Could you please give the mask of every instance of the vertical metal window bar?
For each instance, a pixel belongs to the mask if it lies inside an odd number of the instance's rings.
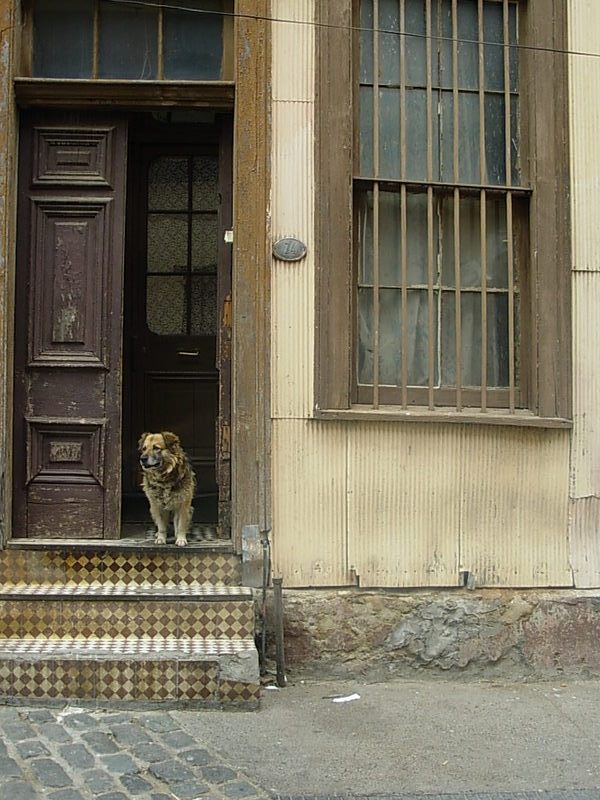
[[[92,78],[97,80],[99,69],[99,29],[100,7],[100,0],[95,0],[93,22],[93,43],[92,66]]]
[[[428,184],[427,193],[427,267],[428,315],[428,405],[430,410],[434,410],[434,383],[435,379],[434,364],[435,355],[434,350],[435,341],[434,318],[434,254],[433,231],[433,189],[431,185],[433,178],[433,108],[432,85],[432,19],[431,0],[425,0],[426,6],[426,77],[427,129],[427,180]]]
[[[372,401],[374,410],[379,407],[379,379],[380,341],[379,264],[379,36],[378,32],[379,22],[379,0],[373,0],[373,116],[374,120],[373,129],[373,170],[374,174],[373,197],[373,397]]]
[[[407,200],[406,185],[402,182],[400,197],[401,229],[401,375],[402,407],[407,409],[408,401],[408,357],[407,346],[409,339],[408,321],[407,282]],[[406,74],[405,66],[406,56],[405,17],[404,0],[399,0],[400,62],[400,136],[401,158],[401,177],[404,182],[406,178],[406,94],[405,90]]]
[[[163,0],[160,0],[160,4],[158,10],[158,21],[157,44],[158,51],[157,56],[157,74],[158,80],[164,80],[164,15]]]
[[[514,274],[512,192],[508,189],[506,199],[507,242],[508,270],[508,337],[509,359],[509,409],[511,414],[515,412],[515,349],[514,326]],[[510,42],[509,19],[509,0],[503,0],[504,79],[505,121],[505,159],[506,183],[507,187],[512,187],[511,140],[511,107],[510,84]]]
[[[481,375],[480,379],[481,389],[481,412],[487,412],[487,224],[486,211],[487,193],[483,188],[480,192],[480,243],[481,273]],[[479,148],[480,172],[480,185],[485,186],[487,179],[486,157],[485,146],[485,90],[483,0],[478,0],[478,58],[479,74],[478,78],[479,94],[479,125],[480,129]]]
[[[460,179],[459,170],[459,100],[458,77],[458,29],[457,0],[452,0],[452,81],[453,103],[453,168],[455,188],[454,193],[454,258],[455,280],[455,338],[456,354],[455,358],[456,410],[462,412],[462,342],[461,319],[461,282],[460,245],[460,192],[457,185]]]

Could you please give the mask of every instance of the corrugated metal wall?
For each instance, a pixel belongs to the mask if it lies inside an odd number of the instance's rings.
[[[600,58],[573,54],[570,58],[570,106],[572,254],[574,394],[574,425],[571,467],[571,557],[576,585],[582,587],[600,587],[600,258],[600,228],[598,221],[600,190]],[[597,54],[600,50],[600,4],[595,0],[569,0],[569,48],[572,52]]]
[[[272,294],[273,524],[274,572],[283,576],[286,586],[324,586],[350,584],[357,575],[362,586],[456,586],[461,580],[461,569],[471,572],[480,585],[507,586],[570,585],[572,580],[568,557],[569,465],[569,433],[565,431],[417,423],[316,421],[312,416],[315,306],[314,299],[314,176],[313,141],[314,109],[314,29],[309,25],[273,22],[273,158],[272,227],[275,235],[296,235],[308,245],[308,258],[292,265],[273,261]],[[273,18],[309,23],[314,19],[313,0],[272,0]]]

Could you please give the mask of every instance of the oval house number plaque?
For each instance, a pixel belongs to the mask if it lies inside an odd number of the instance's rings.
[[[279,260],[288,262],[299,261],[306,255],[307,249],[305,244],[301,241],[292,237],[286,237],[278,240],[273,244],[273,256]]]

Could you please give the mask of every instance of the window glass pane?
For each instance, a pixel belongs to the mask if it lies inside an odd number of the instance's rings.
[[[360,8],[360,25],[361,29],[360,38],[360,46],[359,83],[373,83],[373,5],[372,0],[362,0]]]
[[[401,206],[400,193],[380,192],[379,215],[379,280],[380,286],[401,286]]]
[[[489,288],[508,288],[508,256],[506,214],[506,201],[504,197],[500,198],[487,197],[487,283]]]
[[[379,383],[394,386],[400,385],[401,375],[401,289],[381,289],[379,293],[380,302],[379,363]]]
[[[458,14],[458,80],[459,88],[476,90],[478,86],[479,60],[479,48],[477,43],[479,39],[477,0],[462,0],[458,4],[457,10]]]
[[[459,168],[460,182],[465,183],[478,184],[480,180],[480,137],[479,98],[478,94],[461,92],[459,96]]]
[[[439,154],[438,173],[437,178],[434,171],[434,179],[446,182],[454,182],[454,102],[452,92],[444,91],[439,93],[439,115],[434,116],[436,128],[435,133],[439,141]]]
[[[517,186],[521,184],[520,142],[519,117],[519,97],[514,95],[510,97],[511,103],[511,161],[512,179],[513,185]]]
[[[373,89],[370,87],[360,86],[360,144],[359,169],[361,175],[367,177],[373,175]]]
[[[181,11],[168,8],[164,8],[164,78],[170,80],[184,79],[207,80],[220,80],[222,75],[223,45],[223,15],[202,12],[222,11],[222,3],[218,0],[187,0],[182,5],[186,10]]]
[[[358,293],[358,382],[362,384],[373,384],[373,289],[359,288]]]
[[[452,0],[432,0],[432,65],[433,85],[448,89],[452,87],[452,40],[453,36],[452,25]]]
[[[481,246],[480,223],[481,205],[479,197],[462,197],[460,204],[460,251],[461,273],[461,288],[479,288],[481,284]],[[488,219],[488,229],[491,223]],[[455,285],[453,280],[451,285]]]
[[[214,335],[217,331],[217,275],[209,276],[193,277],[192,282],[191,321],[191,335]]]
[[[161,335],[170,335],[185,334],[187,325],[186,317],[187,311],[185,292],[185,277],[164,276],[148,276],[147,281],[146,314],[148,327],[151,332]]]
[[[93,50],[93,20],[94,4],[93,0],[35,0],[33,8],[33,53],[33,73],[35,77],[70,78],[90,78],[92,74]]]
[[[99,59],[98,73],[100,78],[112,78],[141,80],[157,79],[158,13],[157,8],[147,8],[131,6],[121,6],[111,3],[100,2]]]
[[[509,53],[509,63],[510,85],[511,91],[516,92],[518,89],[518,51],[516,47],[511,47]],[[516,45],[518,41],[517,20],[517,5],[512,2],[509,6],[509,40],[512,45]]]
[[[488,293],[487,304],[487,315],[488,319],[487,336],[488,386],[493,387],[505,387],[509,386],[508,365],[508,296],[504,293]]]
[[[405,7],[405,17],[404,28],[407,34],[414,34],[405,36],[405,72],[407,85],[425,87],[427,81],[426,58],[426,25],[425,8],[423,0],[406,0]]]
[[[493,185],[504,185],[506,181],[505,126],[505,103],[503,95],[486,93],[485,98],[485,126],[487,182]]]
[[[426,147],[427,137],[427,119],[426,90],[410,89],[406,91],[406,171],[408,180],[427,180],[427,151]]]
[[[428,284],[428,250],[427,195],[407,193],[407,276],[409,284]],[[437,234],[434,229],[434,244],[437,249]],[[436,218],[434,214],[434,226],[436,226]]]
[[[217,215],[194,215],[192,222],[192,270],[200,272],[217,271]]]
[[[379,109],[380,117],[379,153],[380,165],[379,175],[383,178],[397,179],[401,177],[400,161],[400,91],[396,89],[385,89],[379,89],[380,105]]]
[[[152,272],[185,272],[187,268],[188,256],[188,215],[172,214],[167,215],[155,214],[149,214],[147,221],[147,271]]]
[[[359,274],[358,279],[360,284],[372,284],[373,280],[373,192],[367,192],[360,195],[358,201],[358,240],[359,262]]]
[[[423,290],[416,291],[412,290],[407,292],[408,330],[408,340],[406,347],[408,362],[408,384],[412,386],[427,386],[429,379],[429,312],[427,291]],[[436,329],[437,325],[435,299],[432,309],[434,321],[433,335],[434,339],[434,360],[436,345]],[[434,384],[438,380],[434,369]]]
[[[461,292],[461,371],[460,382],[463,387],[480,387],[481,363],[481,294],[477,292]],[[456,341],[455,292],[443,292],[442,297],[442,331],[441,354],[442,385],[451,387],[456,386]]]
[[[148,204],[149,210],[187,210],[189,205],[188,190],[188,159],[184,158],[163,157],[155,159],[150,165],[148,176]]]
[[[484,49],[484,62],[485,88],[489,90],[504,91],[504,74],[503,29],[503,5],[499,2],[492,2],[488,1],[484,5],[484,39],[486,43]]]
[[[379,0],[379,84],[400,85],[400,38],[398,34],[399,30],[399,5],[398,0]]]
[[[218,206],[218,162],[216,156],[203,156],[193,158],[193,206],[194,210],[216,210]]]

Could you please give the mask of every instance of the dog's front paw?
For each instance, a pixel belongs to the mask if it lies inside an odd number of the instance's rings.
[[[187,545],[187,538],[184,536],[178,536],[175,542],[176,546],[182,547]]]
[[[166,533],[163,533],[157,532],[155,536],[155,543],[159,545],[163,545],[166,544]]]

